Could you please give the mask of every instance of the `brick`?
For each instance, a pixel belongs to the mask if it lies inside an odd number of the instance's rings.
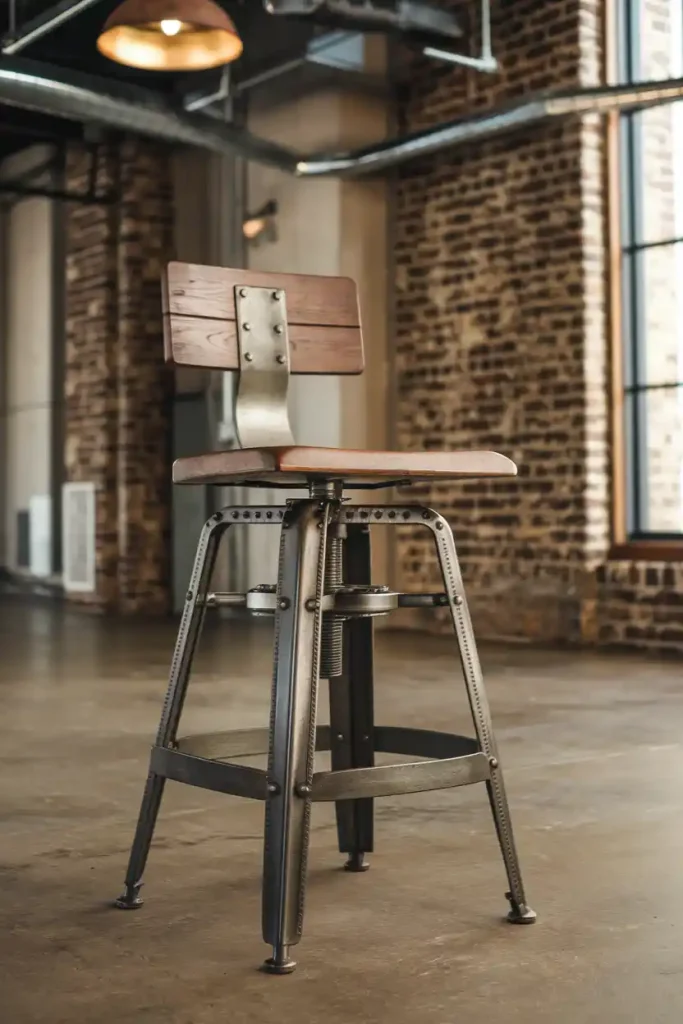
[[[120,203],[108,206],[69,205],[67,217],[66,357],[65,380],[65,450],[66,480],[95,482],[97,490],[96,523],[96,593],[72,598],[102,611],[157,614],[167,613],[170,603],[170,379],[163,362],[160,279],[161,267],[172,254],[172,199],[168,154],[163,146],[129,137],[102,150],[99,162],[99,187],[118,183]],[[87,187],[89,160],[80,148],[72,148],[67,157],[67,185],[75,191]]]
[[[683,582],[679,569],[643,563],[608,563],[611,513],[609,429],[604,125],[598,118],[553,123],[399,169],[396,186],[396,368],[397,442],[404,448],[495,448],[512,456],[520,467],[517,481],[430,487],[420,499],[441,509],[454,522],[476,629],[494,636],[683,649],[675,591]],[[535,0],[493,3],[493,43],[501,69],[491,77],[414,58],[403,81],[398,120],[407,132],[506,102],[539,87],[568,88],[600,82],[603,62],[603,4],[597,0],[566,0],[550,4]],[[645,134],[650,200],[646,213],[647,231],[661,233],[673,223],[671,106],[647,113]],[[681,426],[675,399],[658,405],[650,473],[659,530],[678,529],[678,474],[674,472]],[[648,331],[654,338],[651,372],[666,375],[676,357],[676,277],[664,254],[652,261]],[[428,537],[402,534],[397,549],[400,584],[406,589],[432,589],[439,580]],[[668,5],[649,0],[643,40],[647,77],[668,77]]]

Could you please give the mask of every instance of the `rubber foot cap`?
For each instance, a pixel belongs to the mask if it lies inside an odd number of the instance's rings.
[[[272,957],[265,960],[262,966],[262,970],[266,973],[277,975],[285,975],[293,973],[296,967],[296,962],[290,959],[280,960],[276,960]]]
[[[113,907],[124,910],[136,910],[143,906],[144,901],[137,891],[133,894],[125,893],[118,897],[114,902]]]
[[[535,923],[537,919],[537,915],[531,908],[526,905],[518,907],[513,907],[509,912],[506,920],[510,923],[520,925],[530,925]]]
[[[364,854],[361,853],[352,855],[346,862],[344,865],[344,870],[349,872],[360,873],[369,870],[370,864],[364,861]]]

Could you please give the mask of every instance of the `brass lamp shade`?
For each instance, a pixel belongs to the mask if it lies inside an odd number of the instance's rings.
[[[97,41],[98,50],[106,57],[121,64],[144,69],[162,71],[200,70],[219,66],[236,60],[242,53],[243,45],[232,21],[225,11],[211,0],[125,0],[108,18]]]

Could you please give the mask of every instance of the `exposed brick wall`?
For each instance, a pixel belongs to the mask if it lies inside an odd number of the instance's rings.
[[[597,570],[598,588],[597,594],[598,636],[602,643],[613,644],[679,652],[683,651],[683,563],[657,563],[614,561],[603,565]]]
[[[69,482],[95,482],[96,489],[96,593],[92,598],[93,603],[104,608],[115,606],[117,593],[118,534],[117,523],[117,423],[116,344],[118,319],[116,246],[117,214],[114,206],[70,204],[67,208],[65,402],[65,480]],[[86,192],[89,186],[89,161],[84,151],[73,149],[67,156],[67,179],[73,191]],[[103,190],[113,189],[116,177],[115,153],[108,149],[100,153],[97,187]],[[81,599],[89,602],[92,596],[88,595]]]
[[[588,418],[587,376],[598,401],[604,405],[604,351],[595,356],[589,346],[604,339],[601,159],[598,130],[594,125],[564,122],[410,167],[400,173],[397,201],[397,355],[399,444],[417,448],[492,448],[506,452],[520,464],[519,479],[425,489],[425,497],[446,511],[455,528],[477,627],[486,634],[544,639],[582,635],[582,599],[592,590],[587,558],[592,548],[604,549],[608,517],[589,506],[589,489],[605,490],[606,413],[597,425]],[[528,1],[494,4],[494,43],[502,71],[489,77],[419,61],[413,69],[402,117],[410,129],[540,88],[564,87],[597,81],[600,52],[594,41],[592,61],[582,39],[595,33],[598,12],[594,3],[560,2],[551,5]],[[399,550],[405,586],[419,587],[435,583],[436,566],[427,540],[417,532]]]
[[[563,122],[411,165],[400,172],[397,188],[396,314],[397,427],[399,445],[409,448],[493,448],[509,454],[520,466],[517,480],[423,487],[419,497],[445,511],[454,527],[477,631],[488,636],[683,648],[682,566],[609,561],[611,505],[606,257],[605,145],[602,123],[585,118],[583,123]],[[550,4],[535,0],[494,0],[493,48],[502,65],[499,74],[487,77],[418,60],[409,69],[401,110],[404,129],[413,130],[540,88],[563,88],[599,82],[602,68],[602,3],[598,0],[566,0]],[[427,532],[403,533],[397,550],[402,586],[415,590],[438,586],[438,570]],[[653,309],[660,336],[656,358],[667,360],[664,330],[671,334],[670,320]],[[651,200],[651,218],[668,217],[665,182],[657,200]],[[656,112],[649,146],[664,146],[661,110]],[[670,266],[660,272],[661,301],[672,302]],[[671,410],[662,409],[661,443],[673,429]],[[672,487],[669,462],[657,471]],[[670,173],[660,162],[656,175]]]
[[[171,374],[164,366],[160,287],[162,271],[172,252],[172,189],[167,150],[135,138],[124,143],[121,153],[121,208],[118,251],[119,344],[117,366],[119,402],[118,419],[119,551],[119,605],[123,612],[168,611],[170,596]]]
[[[74,597],[103,610],[157,614],[168,611],[170,596],[170,379],[163,362],[160,292],[160,274],[172,248],[172,200],[168,153],[163,147],[131,138],[101,152],[98,187],[114,189],[119,197],[116,205],[69,206],[67,230],[66,480],[93,481],[97,484],[96,594]],[[89,164],[86,154],[76,149],[68,157],[67,177],[70,188],[86,190]]]

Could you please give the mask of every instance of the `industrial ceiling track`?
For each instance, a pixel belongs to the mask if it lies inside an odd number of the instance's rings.
[[[241,128],[174,107],[152,91],[123,85],[113,80],[73,74],[66,70],[19,58],[0,61],[0,103],[92,125],[143,135],[170,143],[188,145],[223,154],[240,154],[246,159],[274,166],[299,177],[342,176],[350,177],[378,173],[411,160],[534,127],[559,118],[633,110],[678,100],[683,96],[683,79],[592,87],[533,94],[518,101],[466,116],[420,131],[347,152],[324,154],[302,154],[258,137]]]

